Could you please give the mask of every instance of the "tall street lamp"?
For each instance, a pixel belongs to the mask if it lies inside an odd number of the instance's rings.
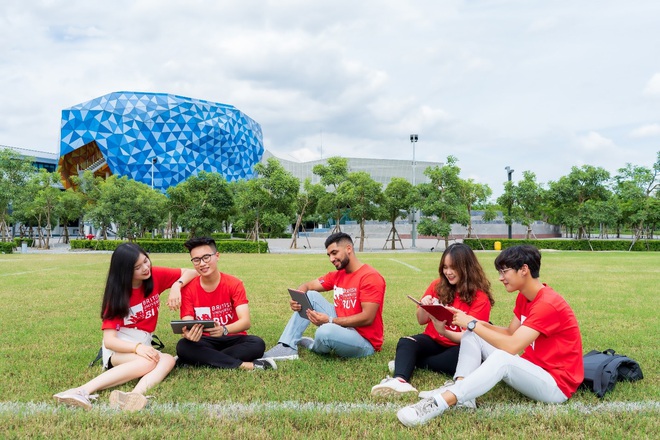
[[[508,207],[509,224],[508,225],[508,238],[511,239],[512,237],[512,230],[511,209],[511,202]],[[512,178],[512,173],[515,171],[508,166],[506,166],[505,169],[507,172],[508,178],[508,182],[511,182]]]
[[[151,189],[154,189],[154,171],[155,165],[157,162],[157,158],[153,158],[152,160],[151,175]]]
[[[411,134],[410,139],[413,149],[412,174],[412,182],[413,188],[416,184],[416,171],[415,150],[415,146],[418,139],[418,134]],[[412,215],[412,234],[411,232],[412,243],[411,248],[416,248],[416,240],[417,236],[416,223],[416,210],[413,206]]]

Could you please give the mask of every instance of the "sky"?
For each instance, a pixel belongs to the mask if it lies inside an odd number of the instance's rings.
[[[502,193],[509,165],[514,183],[527,171],[534,172],[539,183],[554,181],[585,164],[601,167],[614,174],[627,163],[652,168],[660,148],[660,5],[657,0],[441,0],[333,0],[234,0],[112,0],[4,0],[0,16],[0,144],[59,154],[61,110],[115,91],[167,93],[233,105],[261,124],[266,149],[286,160],[306,161],[335,156],[411,160],[414,153],[409,134],[419,134],[414,151],[416,161],[445,162],[449,155],[457,158],[462,178],[489,185],[495,197]]]

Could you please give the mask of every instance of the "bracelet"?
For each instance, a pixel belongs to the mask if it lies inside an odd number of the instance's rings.
[[[134,354],[137,354],[137,350],[140,345],[142,345],[142,343],[137,343],[134,349]]]

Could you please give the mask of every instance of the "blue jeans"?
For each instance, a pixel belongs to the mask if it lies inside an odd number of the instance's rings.
[[[371,343],[360,335],[354,328],[344,327],[334,324],[326,323],[317,328],[313,345],[310,350],[324,354],[334,351],[338,356],[348,358],[357,358],[372,355],[375,351]],[[300,317],[299,312],[294,312],[287,324],[278,342],[296,349],[299,341],[310,323],[308,319]],[[308,290],[307,294],[315,311],[325,314],[334,318],[337,317],[334,306],[325,299],[319,292]]]

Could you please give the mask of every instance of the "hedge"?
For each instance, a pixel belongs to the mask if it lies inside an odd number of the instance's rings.
[[[28,248],[29,247],[32,247],[34,240],[33,238],[29,238],[26,237],[22,238],[14,238],[15,246],[13,247],[20,248],[21,248],[23,242],[27,243]]]
[[[500,242],[502,249],[517,245],[526,244],[533,245],[540,249],[568,250],[585,251],[603,251],[629,251],[631,244],[631,240],[605,240],[545,239],[541,240],[535,239],[487,239],[467,238],[462,241],[474,250],[491,250],[495,249],[495,242]],[[660,240],[637,240],[631,251],[660,251]]]
[[[264,241],[256,242],[240,240],[220,240],[216,242],[218,251],[222,253],[264,253],[268,252],[268,243]],[[188,253],[184,245],[186,240],[180,239],[163,240],[163,239],[148,240],[144,239],[139,239],[135,242],[150,253]],[[125,242],[120,240],[70,240],[71,249],[80,249],[115,251],[116,247]]]
[[[16,247],[14,241],[9,241],[11,242],[0,242],[0,254],[9,254],[13,253],[14,248]]]

